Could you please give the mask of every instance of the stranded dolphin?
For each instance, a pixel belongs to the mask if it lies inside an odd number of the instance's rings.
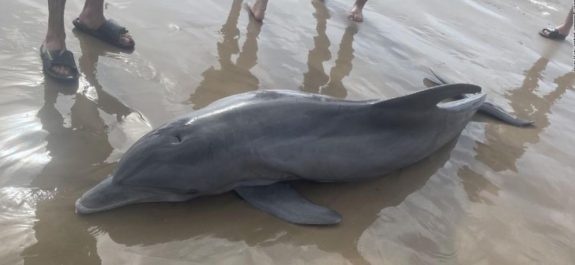
[[[130,204],[146,202],[184,201],[200,196],[218,194],[233,190],[253,206],[292,223],[321,225],[339,223],[342,217],[333,210],[314,204],[302,197],[285,182],[298,179],[320,182],[345,182],[373,178],[413,164],[425,158],[458,136],[486,99],[479,86],[467,84],[440,85],[408,96],[384,100],[348,101],[320,95],[278,90],[257,91],[230,96],[152,131],[138,140],[122,157],[115,172],[76,201],[77,212],[83,214],[98,212]]]

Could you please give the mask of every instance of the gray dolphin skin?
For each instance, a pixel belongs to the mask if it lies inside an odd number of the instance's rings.
[[[458,136],[485,101],[485,95],[478,86],[467,84],[451,84],[437,86],[411,95],[385,100],[352,101],[286,90],[262,90],[230,96],[152,131],[138,140],[122,157],[115,172],[76,201],[76,213],[85,214],[98,212],[136,203],[185,201],[196,197],[234,191],[252,206],[292,223],[314,225],[338,224],[342,217],[333,210],[314,204],[301,196],[285,181],[302,180],[321,182],[347,182],[374,178],[415,163],[429,156]]]

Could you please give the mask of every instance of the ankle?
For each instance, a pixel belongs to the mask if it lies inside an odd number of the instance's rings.
[[[97,10],[96,10],[88,8],[84,8],[78,18],[84,25],[95,28],[100,26],[101,25],[105,22],[105,18],[103,14],[104,13]]]
[[[66,48],[65,41],[65,33],[58,34],[48,33],[45,38],[44,43],[45,47],[49,50],[57,50],[64,49]]]
[[[565,36],[569,35],[569,33],[571,29],[571,27],[570,26],[562,25],[561,25],[556,28],[560,34]]]
[[[363,8],[365,5],[367,1],[365,0],[357,0],[354,4],[354,8],[361,9],[359,10],[363,9]]]

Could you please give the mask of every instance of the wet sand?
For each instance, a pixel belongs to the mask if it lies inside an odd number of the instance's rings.
[[[84,2],[67,1],[67,47],[74,52],[82,75],[78,86],[64,86],[43,78],[38,51],[47,23],[46,0],[3,1],[0,10],[0,220],[0,264],[418,264],[575,264],[575,167],[574,76],[572,70],[572,40],[556,43],[537,36],[541,27],[562,22],[571,1],[507,1],[444,0],[370,1],[365,8],[365,23],[355,24],[346,19],[352,0],[310,0],[270,1],[264,25],[252,21],[240,0],[210,1],[188,1],[112,0],[107,5],[106,15],[129,27],[137,42],[135,53],[126,54],[72,30],[71,24]],[[391,98],[421,90],[429,67],[451,79],[479,84],[488,91],[490,99],[520,116],[535,120],[536,128],[515,128],[484,117],[477,117],[456,141],[421,163],[376,180],[351,184],[328,184],[299,183],[296,188],[313,201],[339,211],[345,219],[335,227],[308,227],[288,224],[248,206],[233,194],[202,198],[190,202],[138,205],[91,216],[76,216],[73,203],[81,194],[112,172],[118,159],[136,138],[151,129],[222,97],[258,89],[293,89],[352,99]]]

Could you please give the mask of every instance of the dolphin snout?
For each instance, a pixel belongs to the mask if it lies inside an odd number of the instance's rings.
[[[148,201],[152,194],[148,192],[138,190],[120,185],[113,182],[113,177],[109,175],[109,177],[82,195],[75,203],[76,211],[79,214],[89,214],[112,209],[134,203]]]
[[[114,183],[112,175],[82,195],[75,203],[76,213],[81,214],[90,214],[108,210],[136,203],[153,202],[172,202],[189,200],[198,196],[198,193],[194,192],[182,194],[174,191],[164,190],[142,187],[135,187]]]

